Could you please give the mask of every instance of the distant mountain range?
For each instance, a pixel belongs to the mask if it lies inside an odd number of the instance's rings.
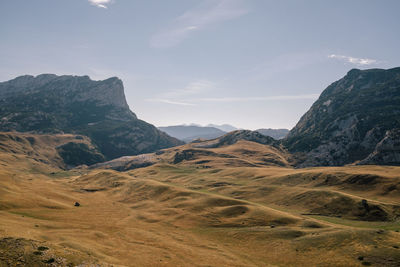
[[[267,129],[257,129],[256,131],[266,136],[269,136],[275,139],[280,140],[278,139],[283,139],[289,132],[289,130],[287,129],[273,129],[269,128]]]
[[[205,127],[213,127],[221,130],[225,132],[229,132],[234,131],[240,129],[236,127],[228,124],[216,125],[218,124],[209,124]]]
[[[204,126],[193,124],[188,125],[177,125],[175,126],[157,127],[162,131],[173,137],[174,137],[187,143],[197,139],[203,139],[205,140],[217,138],[227,133],[227,132],[220,129],[227,129],[225,130],[234,129],[228,132],[230,132],[238,130],[236,127],[226,124],[222,125],[209,124],[208,126]],[[260,129],[256,131],[266,136],[271,137],[275,139],[282,139],[290,131],[286,129]]]
[[[10,131],[44,133],[70,133],[88,136],[107,160],[127,155],[133,155],[155,151],[159,149],[183,144],[184,143],[160,131],[156,127],[137,118],[135,114],[130,110],[125,98],[123,84],[121,80],[115,77],[102,81],[93,81],[87,76],[59,76],[52,74],[43,74],[35,77],[29,75],[21,76],[9,81],[0,83],[0,131]]]
[[[196,139],[213,139],[221,136],[227,133],[217,128],[211,127],[196,126],[192,125],[191,126],[183,125],[175,125],[177,126],[158,127],[158,129],[168,134],[169,135],[185,142],[190,142]]]

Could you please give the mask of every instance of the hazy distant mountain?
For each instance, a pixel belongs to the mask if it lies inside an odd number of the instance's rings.
[[[166,133],[171,136],[186,142],[190,142],[196,139],[211,139],[219,137],[227,133],[219,129],[212,127],[208,127],[189,125],[175,125],[177,126],[158,127],[159,129],[160,130]]]
[[[293,152],[299,152],[306,153],[301,166],[334,165],[341,165],[360,161],[366,164],[381,164],[400,165],[399,131],[400,125],[400,68],[387,69],[389,70],[377,69],[362,70],[356,69],[349,71],[345,77],[333,83],[324,90],[317,101],[313,104],[309,111],[303,115],[301,119],[284,140],[284,144]]]
[[[220,125],[214,124],[209,124],[205,127],[213,127],[221,130],[225,132],[229,132],[234,131],[239,129],[231,125],[227,124]]]
[[[287,129],[273,129],[270,128],[266,129],[257,129],[256,131],[264,135],[269,136],[273,138],[278,140],[284,138],[289,132],[289,130]]]
[[[165,134],[152,125],[138,119],[134,113],[130,110],[125,98],[124,88],[121,80],[115,77],[102,81],[93,81],[87,76],[59,76],[52,74],[43,74],[35,77],[29,75],[21,76],[9,81],[0,83],[0,131],[11,131],[45,133],[74,133],[88,136],[99,149],[106,159],[110,159],[126,155],[132,155],[156,151],[156,150],[182,144],[180,141]]]

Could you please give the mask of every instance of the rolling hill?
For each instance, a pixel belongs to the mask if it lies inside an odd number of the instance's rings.
[[[400,236],[399,167],[366,166],[324,167],[296,169],[290,166],[286,153],[275,140],[252,132],[240,131],[221,138],[162,150],[150,156],[161,158],[150,166],[132,169],[124,172],[98,167],[94,169],[78,168],[66,171],[57,167],[57,147],[74,140],[76,136],[55,136],[47,142],[49,136],[19,134],[7,137],[8,147],[0,150],[0,265],[65,266],[93,265],[98,266],[205,266],[360,266],[365,265],[396,266],[400,259]],[[37,147],[29,145],[32,138],[37,141]],[[84,144],[88,140],[76,139]],[[42,142],[48,146],[41,149]],[[54,157],[55,162],[46,162]]]

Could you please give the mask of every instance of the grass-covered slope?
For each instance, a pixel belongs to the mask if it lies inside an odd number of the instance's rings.
[[[38,134],[9,132],[0,132],[0,160],[8,162],[19,161],[24,162],[30,166],[35,166],[39,168],[58,168],[65,169],[80,165],[90,165],[104,161],[104,157],[88,137],[79,135],[65,134]]]
[[[349,167],[298,169],[274,166],[254,167],[229,167],[222,165],[221,158],[207,163],[207,165],[184,162],[178,164],[158,163],[152,166],[123,172],[97,169],[93,170],[77,169],[66,172],[40,162],[33,164],[28,157],[0,157],[0,265],[11,266],[24,263],[29,266],[83,266],[87,265],[106,266],[335,266],[396,266],[400,260],[399,191],[398,167],[357,166]],[[212,149],[223,149],[222,153],[235,152],[239,157],[239,146],[248,150],[253,146],[246,140],[247,148],[241,143]]]

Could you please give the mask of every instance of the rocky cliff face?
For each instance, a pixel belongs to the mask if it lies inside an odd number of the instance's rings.
[[[0,96],[4,97],[22,94],[27,95],[47,93],[51,93],[60,96],[65,103],[82,102],[90,101],[95,102],[100,105],[110,105],[125,109],[129,108],[125,98],[123,84],[121,80],[116,77],[113,77],[103,81],[93,81],[87,76],[70,76],[66,75],[62,76],[58,76],[53,74],[43,74],[35,77],[29,75],[21,76],[7,82],[0,83]]]
[[[85,135],[90,137],[107,159],[110,159],[126,155],[132,155],[154,151],[158,149],[181,144],[181,142],[159,131],[152,125],[138,119],[134,113],[130,110],[125,98],[123,84],[121,80],[115,77],[102,81],[93,81],[87,76],[59,76],[52,74],[45,74],[36,76],[22,76],[6,82],[0,83],[0,131],[34,132],[41,133],[75,133]]]
[[[385,136],[376,146],[374,151],[366,158],[358,163],[358,164],[362,165],[366,164],[371,165],[400,165],[400,129],[392,129],[394,130],[387,131]]]
[[[346,76],[328,87],[324,91],[308,112],[304,115],[295,127],[290,132],[283,142],[293,152],[302,152],[304,156],[300,162],[300,166],[314,166],[323,165],[327,166],[348,164],[365,159],[374,151],[376,147],[385,137],[387,131],[400,127],[400,67],[388,70],[378,69],[362,70],[354,69],[348,72]]]

